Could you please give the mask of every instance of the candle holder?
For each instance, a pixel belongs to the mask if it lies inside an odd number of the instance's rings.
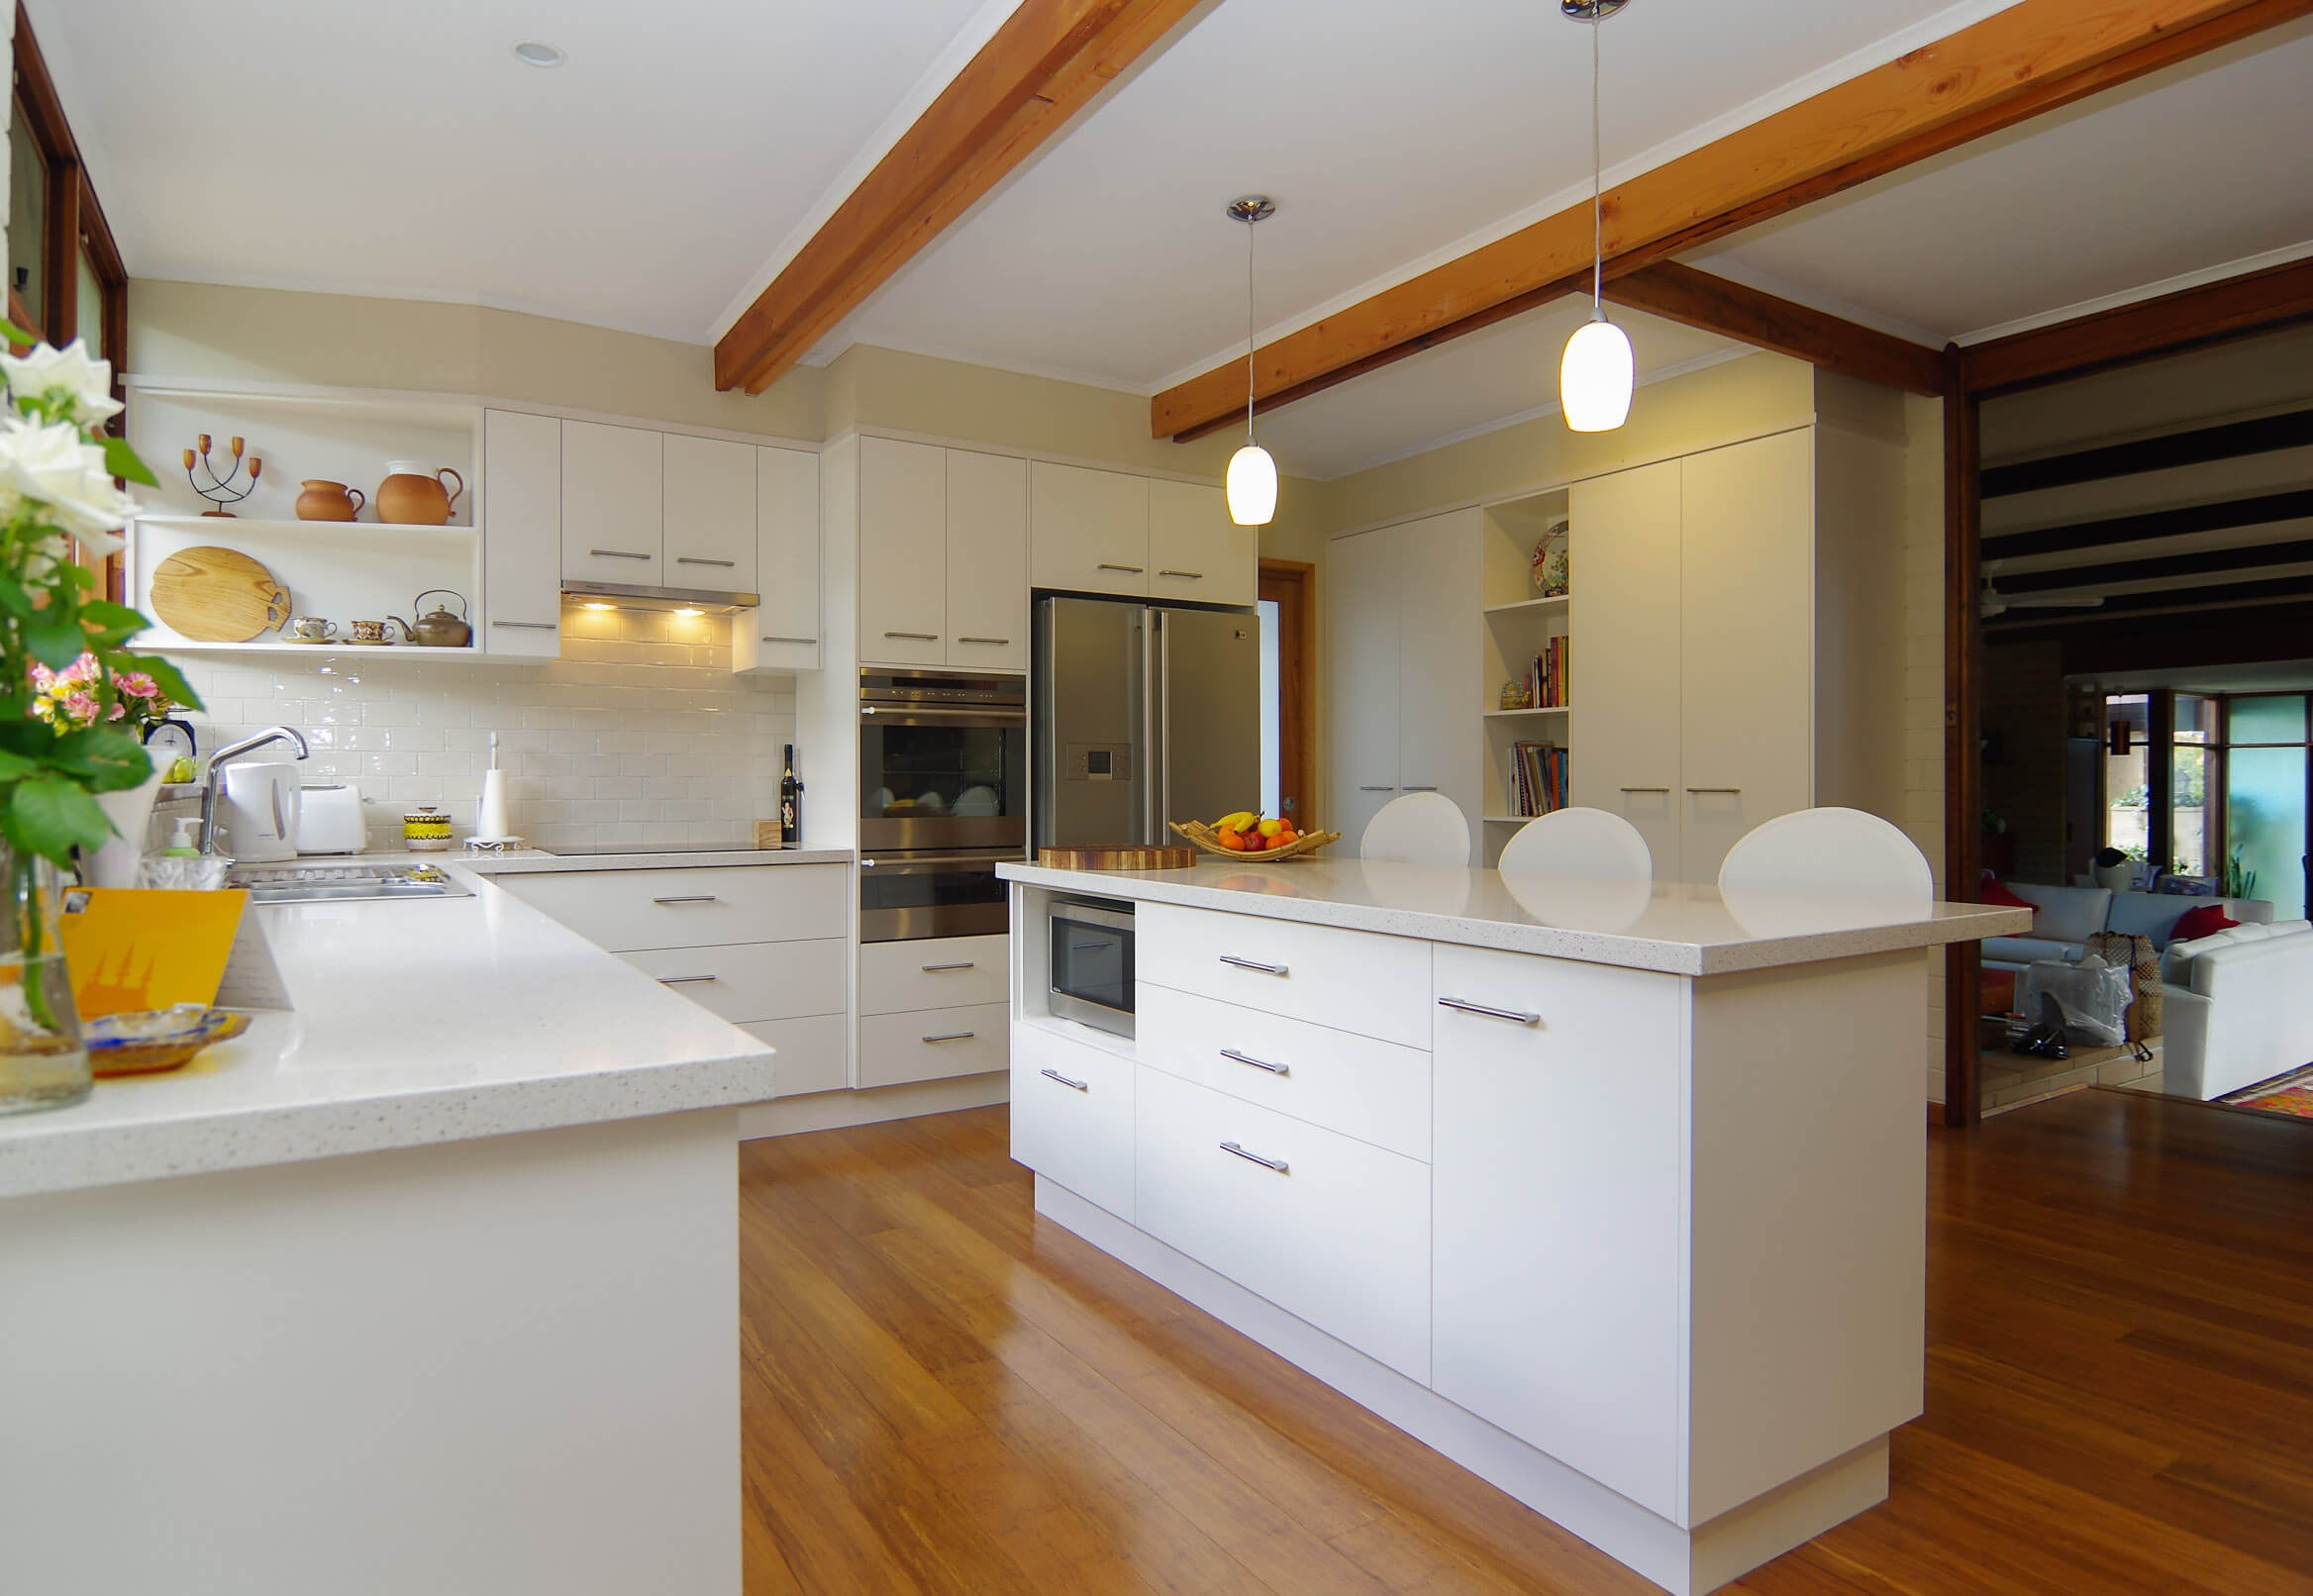
[[[194,491],[218,507],[202,513],[204,518],[235,518],[234,512],[223,506],[241,502],[252,493],[261,473],[262,460],[253,454],[247,456],[248,476],[247,485],[234,490],[244,460],[245,441],[238,436],[228,442],[233,463],[221,477],[209,460],[212,444],[211,435],[197,435],[196,447],[183,451],[182,458],[189,482]],[[206,487],[195,473],[196,461],[209,480]]]

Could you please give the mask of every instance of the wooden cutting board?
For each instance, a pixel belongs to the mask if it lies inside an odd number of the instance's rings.
[[[1089,870],[1161,870],[1190,868],[1196,862],[1193,848],[1173,846],[1148,847],[1124,845],[1095,845],[1076,847],[1040,848],[1037,861],[1045,867]]]
[[[290,616],[291,594],[263,565],[247,555],[228,549],[205,546],[184,549],[163,559],[154,570],[151,597],[155,617],[187,640],[203,642],[249,642],[279,627]]]

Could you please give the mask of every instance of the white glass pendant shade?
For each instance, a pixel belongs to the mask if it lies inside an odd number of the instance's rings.
[[[1235,452],[1228,466],[1226,484],[1228,506],[1233,522],[1238,526],[1256,527],[1267,525],[1273,518],[1278,492],[1278,479],[1275,465],[1267,450],[1250,442]]]
[[[1615,431],[1627,422],[1635,383],[1635,358],[1629,339],[1622,330],[1601,316],[1579,327],[1567,343],[1561,359],[1560,382],[1561,407],[1568,428],[1578,434]]]

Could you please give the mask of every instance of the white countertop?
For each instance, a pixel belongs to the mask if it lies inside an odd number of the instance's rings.
[[[455,899],[254,906],[296,1008],[259,1014],[246,1036],[209,1048],[182,1071],[99,1082],[89,1099],[62,1109],[0,1118],[0,1198],[763,1101],[774,1094],[771,1049],[482,879],[456,856],[419,855],[444,867],[474,895]]]
[[[1760,892],[1730,903],[1715,887],[1671,882],[1644,883],[1309,856],[1271,865],[1201,862],[1186,870],[1087,871],[1055,869],[1025,862],[999,864],[998,875],[1018,883],[1110,898],[1207,909],[1692,976],[1704,976],[1943,945],[2029,930],[2031,911],[1970,904]]]
[[[789,849],[732,849],[657,851],[642,848],[628,853],[556,854],[532,848],[503,854],[468,855],[458,851],[411,856],[439,862],[456,862],[485,875],[610,870],[848,863],[855,862],[855,852],[849,848]],[[349,856],[370,861],[384,855]]]

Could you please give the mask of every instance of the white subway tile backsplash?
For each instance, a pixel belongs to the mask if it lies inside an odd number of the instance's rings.
[[[178,661],[209,707],[195,718],[205,749],[274,723],[299,728],[313,748],[307,779],[357,781],[369,800],[372,847],[398,847],[402,808],[420,804],[446,808],[461,836],[473,828],[491,735],[497,733],[514,828],[536,844],[564,847],[750,843],[752,821],[771,813],[780,744],[794,741],[794,684],[730,676],[727,621],[641,613],[572,611],[566,620],[562,658],[534,669],[412,661],[383,653],[295,664],[189,655]]]

